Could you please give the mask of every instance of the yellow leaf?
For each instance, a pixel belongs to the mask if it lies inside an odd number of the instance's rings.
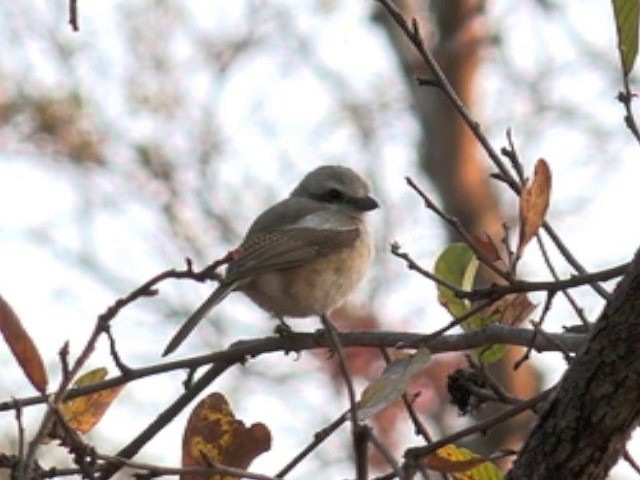
[[[504,476],[502,472],[486,457],[482,457],[467,449],[461,448],[452,444],[448,444],[429,455],[425,459],[425,466],[429,469],[440,472],[449,473],[455,478],[459,480],[501,480]]]
[[[117,386],[85,395],[63,402],[60,408],[61,413],[67,424],[73,429],[81,433],[85,433],[91,430],[100,420],[106,411],[124,387],[124,385]],[[85,386],[103,381],[107,375],[107,368],[101,367],[85,373],[79,377],[74,383],[75,387]]]

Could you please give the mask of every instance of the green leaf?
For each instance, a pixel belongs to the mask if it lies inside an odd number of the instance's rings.
[[[434,269],[436,275],[443,280],[464,290],[470,290],[473,285],[479,264],[478,261],[470,247],[464,243],[453,243],[446,248],[437,259]],[[442,285],[438,285],[438,300],[453,316],[458,317],[466,313],[471,307],[469,300],[458,298],[452,290]]]
[[[431,354],[427,348],[422,347],[414,354],[394,361],[388,364],[380,377],[372,381],[364,390],[358,403],[358,416],[359,420],[365,420],[388,406],[396,400],[405,392],[411,377],[428,363]]]
[[[437,259],[434,269],[435,273],[438,277],[459,288],[468,291],[472,289],[478,269],[479,263],[472,249],[465,243],[453,243],[446,248]],[[460,317],[472,309],[472,304],[468,300],[457,297],[453,291],[445,286],[438,284],[438,300],[453,316]],[[501,318],[500,312],[487,311],[478,313],[463,321],[461,326],[464,331],[478,330],[490,324],[499,322]],[[501,358],[506,348],[501,345],[490,345],[474,349],[479,360],[484,363],[491,363]]]
[[[501,323],[501,312],[495,312],[491,313],[485,310],[472,316],[461,325],[464,331],[470,331],[477,330],[494,323]],[[487,345],[474,349],[478,360],[485,364],[493,363],[498,360],[504,355],[506,348],[504,345],[498,344]]]
[[[637,0],[612,0],[618,40],[618,48],[621,60],[624,76],[627,77],[633,68],[638,50],[638,32],[640,12],[640,2]]]
[[[489,364],[494,362],[498,360],[503,357],[506,351],[506,346],[503,344],[494,344],[487,346],[483,347],[479,347],[474,350],[480,362],[484,364]]]

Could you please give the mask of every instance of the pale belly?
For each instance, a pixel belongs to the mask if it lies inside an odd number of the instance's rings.
[[[370,264],[372,253],[371,245],[367,239],[360,239],[352,248],[342,250],[304,265],[288,269],[264,273],[256,277],[240,289],[262,308],[278,317],[303,317],[327,313],[341,304],[363,278]]]

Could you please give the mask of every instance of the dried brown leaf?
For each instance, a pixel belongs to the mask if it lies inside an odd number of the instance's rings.
[[[544,159],[540,158],[536,163],[533,178],[522,190],[520,198],[520,233],[517,251],[517,256],[520,258],[525,247],[529,242],[537,233],[544,221],[549,204],[552,180],[551,172],[547,163]]]
[[[30,336],[24,328],[17,315],[6,301],[0,295],[0,331],[12,352],[14,357],[31,383],[40,393],[44,394],[47,388],[48,380],[42,359],[38,350]]]
[[[499,316],[499,324],[511,326],[516,326],[524,322],[537,306],[537,304],[532,303],[526,293],[520,292],[521,293],[510,294],[505,296],[499,301],[493,304],[482,312],[488,316],[496,315]]]
[[[242,469],[246,469],[257,456],[269,450],[271,445],[271,435],[269,430],[263,423],[256,423],[247,428],[243,422],[236,419],[225,397],[219,393],[212,393],[205,398],[195,407],[190,416],[184,433],[182,466],[207,466],[206,459],[210,459],[223,465]],[[203,475],[183,474],[180,480],[203,480]],[[231,480],[232,476],[212,475],[211,480]]]
[[[486,260],[494,264],[498,264],[500,262],[504,263],[499,250],[497,246],[493,240],[489,235],[485,233],[484,236],[477,235],[473,235],[472,237],[475,248],[479,251]]]

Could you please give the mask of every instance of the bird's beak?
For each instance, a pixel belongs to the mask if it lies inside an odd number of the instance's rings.
[[[370,211],[379,208],[379,204],[373,197],[369,196],[361,197],[351,199],[351,203],[354,208],[360,211]]]

